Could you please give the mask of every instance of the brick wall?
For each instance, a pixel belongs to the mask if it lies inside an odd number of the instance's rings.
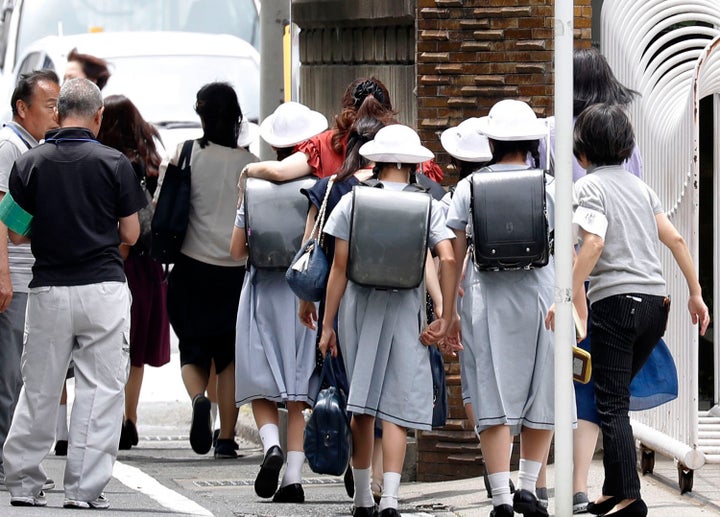
[[[436,160],[442,165],[447,165],[448,159],[440,144],[438,136],[441,131],[471,116],[484,116],[495,102],[505,98],[513,98],[527,101],[541,117],[552,114],[553,92],[553,76],[552,71],[553,45],[554,1],[548,0],[417,0],[417,123],[422,141],[436,153]],[[591,46],[591,0],[575,0],[575,37],[577,46]],[[454,183],[452,171],[448,171],[447,182]]]
[[[452,184],[457,180],[439,141],[439,133],[469,117],[486,115],[492,105],[503,98],[514,98],[528,102],[540,117],[553,114],[553,46],[554,1],[548,0],[417,0],[417,127],[424,144],[436,153],[436,161],[446,170],[445,183]],[[481,476],[483,472],[480,449],[471,424],[467,421],[461,399],[459,366],[456,358],[445,357],[448,387],[450,391],[450,417],[445,428],[428,432],[419,432],[417,442],[417,480],[422,481],[437,481]],[[591,0],[575,0],[575,38],[577,47],[588,47],[591,43]],[[519,446],[513,450],[512,469],[517,469]]]

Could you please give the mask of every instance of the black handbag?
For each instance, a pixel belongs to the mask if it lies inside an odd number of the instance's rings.
[[[322,368],[322,382],[328,386],[320,391],[310,416],[306,424],[304,434],[304,451],[309,465],[312,471],[319,474],[326,474],[338,476],[345,472],[350,459],[352,440],[350,428],[350,420],[346,410],[346,395],[339,387],[329,351]]]
[[[433,405],[432,428],[443,427],[446,423],[448,415],[449,403],[445,375],[444,362],[441,352],[434,346],[428,346],[429,351],[431,370],[433,385]]]
[[[183,145],[177,165],[170,163],[166,170],[151,225],[152,233],[150,252],[152,258],[165,264],[175,263],[179,257],[181,248],[189,222],[191,177],[190,162],[193,140],[188,140]]]
[[[308,239],[300,248],[286,272],[286,279],[291,289],[299,299],[310,301],[320,301],[323,297],[327,283],[330,267],[329,262],[322,247],[322,230],[325,222],[327,202],[336,175],[332,175],[329,179],[323,200],[319,209],[314,226]]]

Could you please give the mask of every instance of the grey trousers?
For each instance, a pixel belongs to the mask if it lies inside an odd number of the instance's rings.
[[[4,468],[2,458],[2,451],[9,429],[22,385],[21,368],[21,358],[23,347],[23,333],[28,293],[15,292],[8,308],[0,314],[0,479],[4,479]]]
[[[4,449],[4,458],[7,487],[13,497],[32,496],[38,494],[47,477],[41,463],[49,452],[54,439],[57,408],[70,358],[75,362],[75,395],[69,428],[69,445],[64,480],[65,498],[89,502],[97,498],[110,480],[118,448],[124,401],[124,388],[129,371],[130,294],[126,283],[107,282],[88,285],[31,288],[28,299],[22,367],[23,385]]]

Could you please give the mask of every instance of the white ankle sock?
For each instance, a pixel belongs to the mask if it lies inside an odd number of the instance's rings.
[[[355,493],[354,496],[354,505],[357,507],[362,507],[366,508],[374,506],[374,500],[372,495],[370,483],[371,477],[371,473],[370,468],[362,469],[357,469],[353,467],[352,469],[354,480]]]
[[[519,465],[518,486],[519,489],[527,490],[534,494],[536,489],[536,484],[539,473],[542,466],[541,462],[523,459],[520,459]]]
[[[398,493],[402,474],[393,472],[385,472],[383,475],[383,491],[379,506],[379,510],[381,511],[387,508],[393,508],[397,509],[398,505]]]
[[[265,455],[271,447],[280,445],[279,438],[279,430],[277,424],[264,424],[259,430],[259,434],[261,441],[263,445],[263,455]]]
[[[513,505],[513,501],[509,486],[510,474],[509,472],[498,472],[500,473],[489,474],[488,476],[490,487],[491,487],[492,501],[493,506],[498,506],[504,504],[512,506]]]
[[[57,416],[56,421],[56,440],[68,440],[67,412],[67,405],[62,404],[58,406]]]
[[[305,459],[304,451],[287,451],[287,465],[281,481],[281,487],[296,483],[300,484],[302,480],[302,469]]]

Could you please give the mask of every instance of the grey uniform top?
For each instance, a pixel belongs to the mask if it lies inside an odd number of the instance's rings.
[[[586,231],[597,235],[604,239],[604,248],[589,278],[588,300],[592,303],[607,297],[624,293],[637,293],[661,296],[666,296],[666,287],[658,254],[658,231],[655,217],[663,211],[659,198],[649,186],[621,166],[603,166],[590,169],[587,175],[575,183],[576,202],[573,218],[573,228],[581,227]]]
[[[29,149],[38,145],[38,141],[17,123],[9,121],[0,130],[0,191],[8,193],[8,182],[11,170],[16,159]],[[8,260],[12,285],[15,292],[27,292],[29,283],[32,278],[32,268],[34,260],[29,243],[15,245],[8,241]]]

